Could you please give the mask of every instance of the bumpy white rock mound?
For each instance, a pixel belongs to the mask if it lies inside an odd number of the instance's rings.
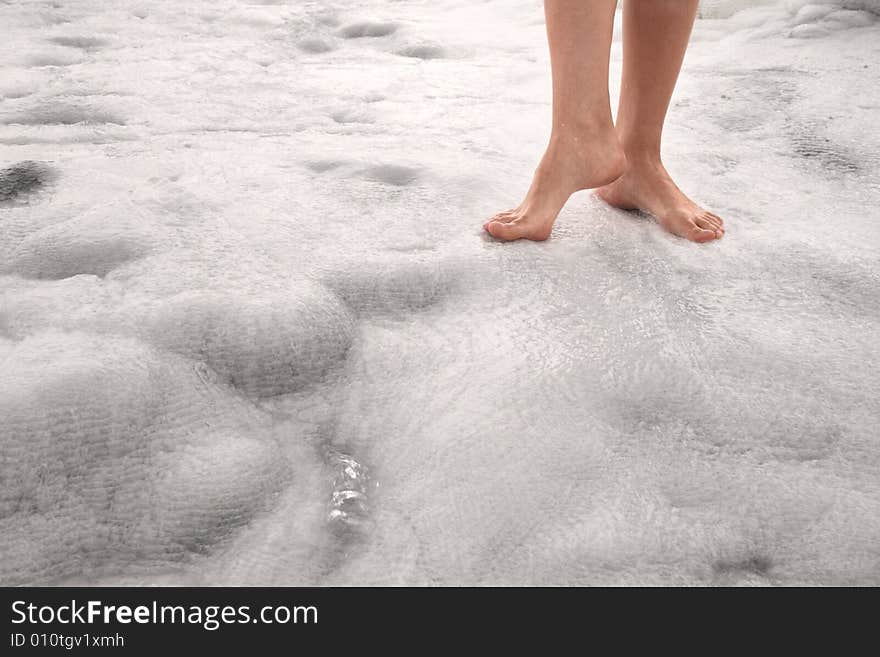
[[[118,3],[102,0],[0,3],[0,568],[0,584],[111,583],[210,584],[875,584],[880,583],[880,465],[877,336],[880,313],[877,114],[880,103],[877,2],[706,1],[665,127],[665,162],[682,187],[726,219],[725,239],[703,247],[674,239],[649,218],[612,210],[585,193],[572,198],[547,243],[499,245],[478,229],[486,216],[519,200],[546,139],[550,112],[549,66],[540,1],[306,3],[253,5],[235,0]],[[612,48],[612,88],[620,85],[620,31]]]
[[[266,417],[226,388],[206,381],[191,362],[162,353],[136,340],[50,331],[23,340],[7,353],[0,367],[0,434],[3,438],[0,499],[2,570],[0,577],[7,584],[32,583],[83,574],[168,567],[213,546],[253,516],[283,484],[287,472]]]

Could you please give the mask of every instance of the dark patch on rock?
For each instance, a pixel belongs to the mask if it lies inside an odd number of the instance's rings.
[[[850,156],[828,138],[808,133],[796,135],[793,139],[793,152],[800,157],[815,161],[824,169],[843,174],[852,174],[858,172],[861,168],[857,161]]]
[[[31,111],[13,115],[3,120],[4,124],[31,125],[65,125],[88,124],[102,124],[125,125],[125,121],[113,113],[83,106],[60,104],[37,107]]]
[[[372,38],[387,36],[394,33],[398,28],[397,24],[389,22],[361,22],[348,25],[340,29],[340,36],[347,39],[371,37]]]
[[[766,576],[773,566],[772,560],[768,556],[756,554],[741,560],[720,560],[713,563],[712,567],[714,572],[719,575],[726,575],[739,573]]]
[[[316,54],[325,53],[334,50],[335,46],[329,42],[319,38],[308,38],[299,42],[298,47],[305,52]]]
[[[445,57],[445,51],[440,46],[430,45],[415,45],[402,48],[396,54],[406,57],[415,58],[426,60],[437,59],[441,59]]]
[[[337,168],[343,165],[345,162],[334,160],[321,160],[317,161],[311,161],[306,163],[307,168],[317,173],[323,173]]]
[[[50,42],[67,47],[78,48],[86,50],[93,50],[101,47],[109,43],[104,39],[87,36],[57,36],[49,39]]]
[[[0,203],[9,203],[27,194],[37,190],[50,181],[53,176],[52,169],[43,163],[29,160],[17,163],[0,171]]]
[[[398,165],[385,164],[381,165],[372,166],[364,170],[363,175],[368,179],[377,181],[392,186],[406,186],[412,183],[419,177],[420,173],[419,169]]]

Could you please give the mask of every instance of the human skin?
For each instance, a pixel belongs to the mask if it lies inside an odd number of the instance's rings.
[[[495,215],[483,226],[494,238],[505,241],[521,239],[544,240],[550,236],[556,217],[570,196],[578,190],[597,188],[600,198],[618,208],[644,211],[654,215],[663,229],[700,243],[722,237],[724,232],[722,219],[695,204],[675,185],[661,161],[660,152],[662,130],[668,106],[679,73],[698,6],[698,0],[632,0],[624,5],[624,58],[622,88],[616,127],[612,121],[608,88],[608,66],[616,0],[544,0],[553,85],[552,129],[549,142],[524,200],[518,207]]]

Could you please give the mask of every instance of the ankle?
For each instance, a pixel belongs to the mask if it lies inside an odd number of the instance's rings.
[[[595,161],[598,159],[623,170],[626,160],[626,155],[613,129],[602,131],[595,127],[589,129],[581,128],[564,132],[554,131],[551,135],[546,151],[546,157],[552,161],[559,162],[567,162],[579,167],[583,160]]]
[[[659,152],[654,150],[642,150],[644,149],[629,150],[625,149],[627,166],[627,170],[644,173],[657,173],[665,171]]]
[[[661,143],[659,134],[642,134],[628,130],[618,125],[616,129],[621,144],[626,154],[628,161],[648,167],[653,166],[662,166],[661,157]]]
[[[606,117],[580,116],[573,119],[564,119],[554,118],[551,134],[551,142],[556,141],[562,143],[580,143],[586,145],[599,141],[605,141],[612,135],[617,138],[610,115]]]

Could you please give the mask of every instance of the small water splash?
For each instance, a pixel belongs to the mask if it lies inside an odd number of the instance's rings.
[[[362,532],[367,530],[370,524],[368,492],[370,481],[368,468],[349,455],[335,450],[328,452],[326,459],[328,464],[334,472],[328,521],[333,527],[343,530]]]

